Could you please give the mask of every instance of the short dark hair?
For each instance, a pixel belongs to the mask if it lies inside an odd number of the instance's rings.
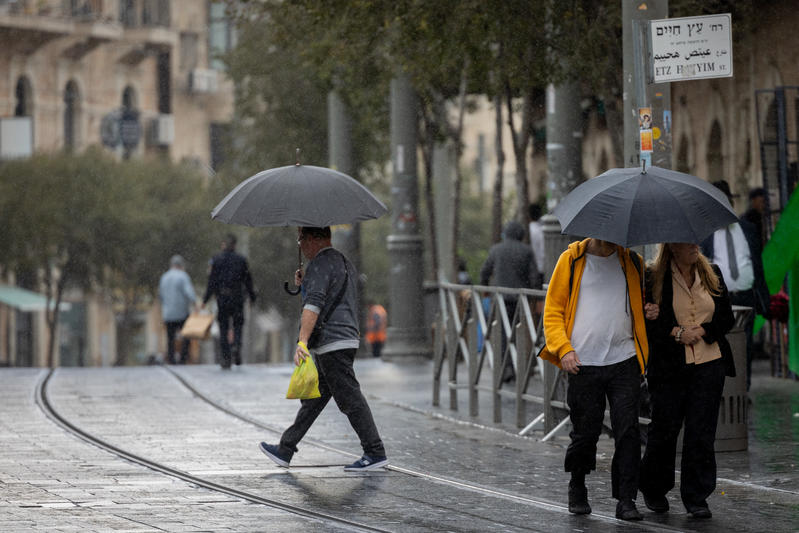
[[[530,219],[534,221],[538,220],[541,217],[542,211],[540,204],[534,203],[529,205],[528,211]]]
[[[316,239],[330,239],[332,234],[329,226],[325,227],[300,227],[300,235],[303,237],[308,237]]]
[[[765,188],[761,187],[756,187],[758,188],[753,188],[749,193],[749,200],[753,199],[757,197],[763,197],[767,196],[767,192]]]
[[[237,240],[235,235],[231,233],[227,233],[229,234],[226,234],[223,240],[227,248],[232,248],[236,246]]]

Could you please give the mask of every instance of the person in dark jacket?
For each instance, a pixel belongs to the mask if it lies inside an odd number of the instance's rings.
[[[540,288],[540,278],[534,254],[530,247],[522,242],[525,234],[525,229],[521,224],[512,220],[505,225],[502,235],[502,241],[492,246],[480,272],[481,285],[491,285],[512,288]],[[517,294],[508,294],[503,296],[509,319],[514,316],[517,304]],[[513,380],[516,376],[509,356],[503,371],[502,381],[507,382]],[[507,341],[504,328],[502,328],[502,355],[506,353]]]
[[[344,467],[345,472],[365,472],[384,467],[388,464],[386,452],[371,411],[354,372],[353,364],[360,341],[358,318],[358,274],[351,262],[331,245],[331,232],[329,227],[300,227],[298,243],[304,256],[309,260],[304,274],[300,269],[295,274],[295,284],[301,287],[303,303],[298,340],[294,356],[295,365],[311,356],[318,370],[320,396],[312,399],[304,399],[292,425],[284,431],[278,444],[259,443],[260,450],[279,466],[288,468],[301,440],[332,398],[338,407],[346,416],[359,438],[363,452],[362,458]]]
[[[747,391],[751,383],[751,366],[753,354],[753,327],[755,313],[768,316],[770,298],[767,286],[762,262],[760,240],[755,226],[742,217],[738,222],[717,230],[701,244],[701,250],[704,256],[719,267],[728,288],[730,300],[733,305],[752,307],[755,311],[749,314],[747,320],[743,325],[746,337],[747,367]],[[726,181],[721,180],[712,183],[732,200],[733,196]]]
[[[234,235],[228,234],[222,242],[222,252],[213,257],[210,264],[210,272],[206,290],[203,300],[203,307],[213,295],[217,299],[217,319],[220,329],[221,365],[223,369],[230,369],[232,359],[237,366],[241,364],[242,331],[244,322],[244,302],[246,289],[252,303],[256,299],[251,276],[246,259],[235,252],[236,240]],[[233,341],[231,345],[229,338],[229,332],[232,325]]]
[[[648,509],[661,513],[669,510],[666,494],[675,486],[675,468],[676,446],[680,429],[684,425],[680,491],[683,504],[690,515],[696,518],[710,518],[712,514],[705,499],[715,490],[717,473],[714,446],[719,411],[725,377],[736,375],[731,348],[725,337],[735,323],[727,289],[720,269],[701,254],[697,245],[688,243],[669,243],[661,245],[649,279],[651,289],[646,294],[660,309],[658,319],[646,321],[650,350],[647,377],[652,409],[646,449],[641,463],[639,488]]]

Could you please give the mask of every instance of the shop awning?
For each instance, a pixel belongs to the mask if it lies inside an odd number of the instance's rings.
[[[47,299],[44,295],[17,287],[0,285],[0,303],[24,312],[44,311],[47,306]],[[62,302],[59,307],[61,311],[69,310],[70,304],[66,302]]]

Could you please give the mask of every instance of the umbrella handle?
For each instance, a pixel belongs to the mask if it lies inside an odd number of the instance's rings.
[[[295,295],[299,294],[302,290],[298,287],[297,289],[291,289],[288,281],[285,281],[283,286],[285,291],[289,294],[291,295]]]

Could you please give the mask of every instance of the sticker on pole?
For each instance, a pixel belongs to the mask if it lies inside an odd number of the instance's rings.
[[[731,24],[731,14],[714,15],[654,20],[649,23],[650,65],[650,76],[655,83],[733,76],[733,66]]]

